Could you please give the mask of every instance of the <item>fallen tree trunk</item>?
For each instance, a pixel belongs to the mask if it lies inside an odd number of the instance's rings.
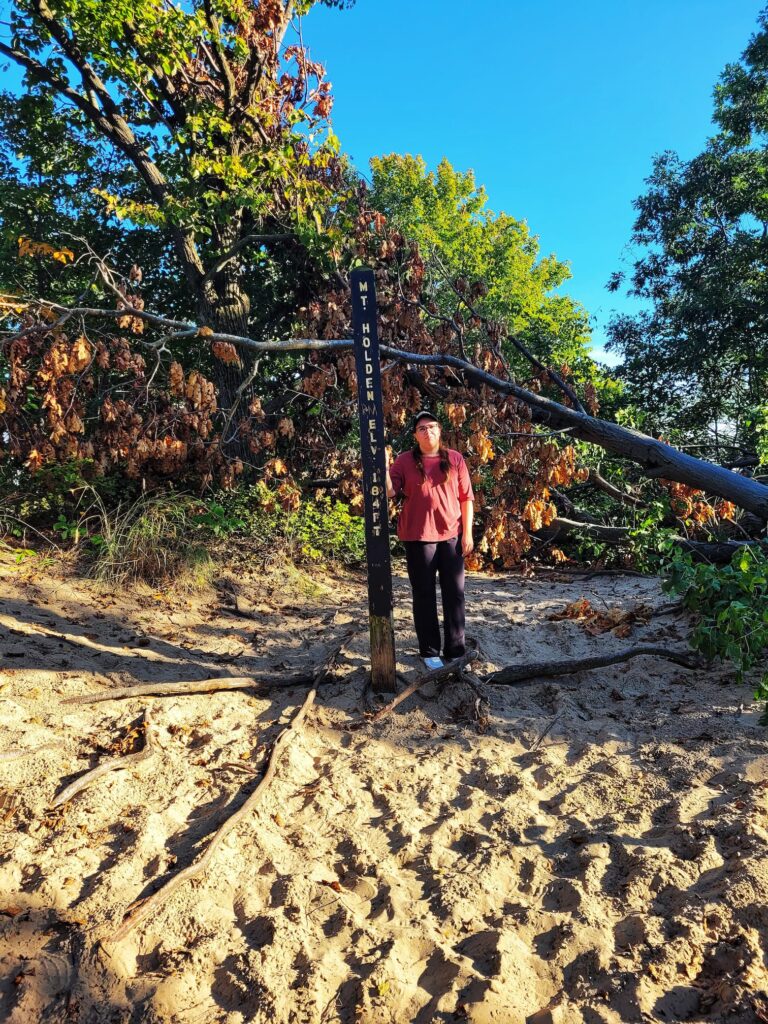
[[[629,537],[629,528],[622,526],[610,526],[597,523],[577,521],[562,517],[556,517],[548,527],[533,535],[548,542],[575,533],[611,544],[620,544]],[[740,540],[717,542],[697,541],[679,535],[674,541],[682,550],[691,554],[696,558],[718,564],[726,564],[730,562],[734,554],[746,546],[759,543],[758,541]]]
[[[535,663],[526,663],[507,666],[483,678],[485,684],[502,685],[513,685],[542,678],[548,678],[592,670],[626,662],[638,656],[649,656],[671,661],[685,668],[694,669],[703,667],[703,662],[692,655],[662,647],[650,646],[639,646],[610,654],[598,655],[581,659]]]
[[[412,353],[382,344],[381,353],[401,361],[418,364],[450,366],[463,372],[467,377],[500,393],[512,395],[531,407],[537,420],[556,428],[570,428],[571,436],[596,444],[605,450],[638,463],[654,477],[672,480],[693,486],[724,498],[768,521],[768,487],[713,463],[698,459],[638,431],[596,418],[529,391],[512,382],[502,380],[459,358],[448,354],[430,354]],[[338,342],[348,346],[351,342]]]
[[[768,487],[713,463],[699,459],[638,431],[594,417],[583,411],[563,405],[547,397],[524,388],[512,381],[499,378],[463,358],[447,353],[416,353],[383,343],[380,347],[381,354],[410,366],[446,367],[457,371],[465,379],[504,395],[511,395],[531,408],[534,420],[556,429],[567,429],[572,437],[598,445],[606,451],[626,458],[641,466],[649,476],[680,482],[722,497],[768,522]],[[291,339],[283,341],[260,341],[240,335],[206,331],[207,343],[227,342],[249,352],[288,352],[345,350],[353,347],[353,339]],[[166,332],[165,341],[197,337],[201,328],[196,324],[167,318],[130,306],[131,314]],[[124,310],[109,310],[96,307],[69,307],[42,300],[35,300],[38,308],[71,317],[107,318],[124,315]],[[150,348],[154,343],[144,341]]]

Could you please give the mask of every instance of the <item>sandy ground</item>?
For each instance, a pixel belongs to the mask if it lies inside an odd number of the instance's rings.
[[[41,1021],[307,1024],[470,1021],[476,1024],[607,1024],[638,1021],[768,1022],[768,804],[768,739],[746,687],[736,688],[725,669],[693,673],[656,659],[514,687],[490,687],[487,710],[465,683],[454,682],[411,698],[381,723],[352,733],[342,727],[364,710],[365,592],[358,579],[329,577],[310,585],[295,574],[233,579],[228,586],[252,604],[255,619],[227,613],[227,589],[186,596],[145,589],[118,596],[54,568],[43,571],[3,556],[0,567],[0,1020],[20,1024]],[[469,581],[470,632],[479,642],[484,667],[609,651],[643,640],[683,648],[687,622],[669,609],[656,581],[641,578],[549,579],[474,575]],[[212,833],[254,790],[272,740],[305,696],[302,687],[261,697],[249,691],[62,706],[61,698],[140,681],[192,679],[293,669],[320,662],[354,623],[364,627],[347,646],[306,725],[286,750],[262,805],[223,842],[204,877],[190,881],[122,941],[109,940],[129,906],[200,855]],[[650,604],[658,611],[626,639],[589,635],[578,621],[550,621],[547,616],[584,595],[598,608]],[[158,727],[158,751],[140,765],[108,774],[60,809],[50,805],[66,784],[126,748],[146,707]],[[406,584],[398,577],[396,622],[402,673],[415,674]]]

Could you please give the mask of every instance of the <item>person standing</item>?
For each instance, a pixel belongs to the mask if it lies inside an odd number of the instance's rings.
[[[442,651],[448,661],[465,654],[465,576],[464,559],[474,548],[472,536],[474,497],[466,463],[461,453],[443,446],[439,421],[430,413],[422,410],[415,417],[413,423],[414,447],[398,456],[390,466],[388,454],[386,480],[388,498],[402,496],[403,503],[398,522],[397,533],[405,548],[409,580],[412,588],[414,623],[421,656],[429,669],[441,667],[441,641],[437,610],[436,579],[439,579],[442,600],[444,641]]]

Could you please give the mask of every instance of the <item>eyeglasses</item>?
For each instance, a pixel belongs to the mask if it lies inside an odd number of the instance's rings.
[[[416,432],[425,432],[436,429],[439,429],[440,425],[438,423],[432,422],[432,423],[421,425],[416,428]]]

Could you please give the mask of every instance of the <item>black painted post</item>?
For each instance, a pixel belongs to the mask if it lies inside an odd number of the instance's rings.
[[[351,273],[352,309],[358,391],[362,460],[370,625],[372,686],[375,691],[394,691],[396,687],[392,584],[389,542],[388,503],[386,490],[383,417],[375,287],[373,271],[362,269]]]

